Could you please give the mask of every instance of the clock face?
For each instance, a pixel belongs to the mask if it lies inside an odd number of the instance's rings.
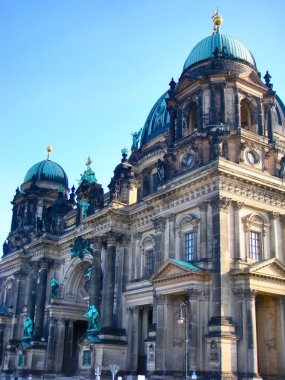
[[[247,154],[247,158],[250,164],[252,164],[252,165],[257,163],[258,161],[258,155],[257,153],[253,151],[249,151]]]

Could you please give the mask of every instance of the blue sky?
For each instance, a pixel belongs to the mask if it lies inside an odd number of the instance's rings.
[[[275,90],[285,102],[284,64],[285,60],[284,37],[284,24],[285,4],[284,0],[241,0],[237,1],[145,0],[0,0],[0,128],[1,138],[0,161],[1,185],[0,208],[0,239],[1,245],[9,232],[12,213],[10,202],[28,170],[33,164],[46,158],[45,148],[50,143],[53,148],[51,159],[62,165],[68,175],[70,186],[75,185],[85,167],[86,158],[90,155],[97,179],[106,191],[115,166],[120,162],[122,148],[131,146],[131,132],[139,130],[143,125],[152,106],[167,88],[172,75],[176,81],[181,73],[184,62],[194,45],[212,32],[211,15],[218,5],[224,21],[220,32],[232,35],[245,43],[255,57],[259,71],[264,75],[266,70],[270,72]]]

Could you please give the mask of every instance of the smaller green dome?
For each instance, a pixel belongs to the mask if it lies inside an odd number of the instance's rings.
[[[225,58],[241,60],[246,62],[256,67],[255,61],[253,56],[249,50],[242,42],[235,38],[225,34],[221,34],[218,30],[217,33],[207,37],[202,40],[193,48],[185,62],[184,66],[184,70],[192,65],[207,59],[213,58],[215,50],[217,50],[223,54]]]
[[[24,179],[24,183],[30,181],[34,179],[37,181],[46,181],[51,182],[62,185],[68,189],[68,178],[65,172],[61,166],[51,160],[47,159],[40,162],[32,166],[28,171]]]

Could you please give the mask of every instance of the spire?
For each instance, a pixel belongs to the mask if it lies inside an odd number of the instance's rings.
[[[223,19],[220,15],[218,9],[217,9],[212,16],[213,22],[214,23],[213,30],[213,35],[214,35],[219,32],[219,28],[223,21]]]
[[[46,149],[46,150],[48,154],[47,156],[47,160],[50,160],[50,153],[52,152],[52,148],[49,144]]]

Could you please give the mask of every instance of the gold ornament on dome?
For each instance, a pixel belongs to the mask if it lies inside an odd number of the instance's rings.
[[[50,154],[52,151],[53,150],[51,146],[49,144],[46,149],[46,150],[48,154],[47,160],[48,159],[49,161],[50,157]]]

